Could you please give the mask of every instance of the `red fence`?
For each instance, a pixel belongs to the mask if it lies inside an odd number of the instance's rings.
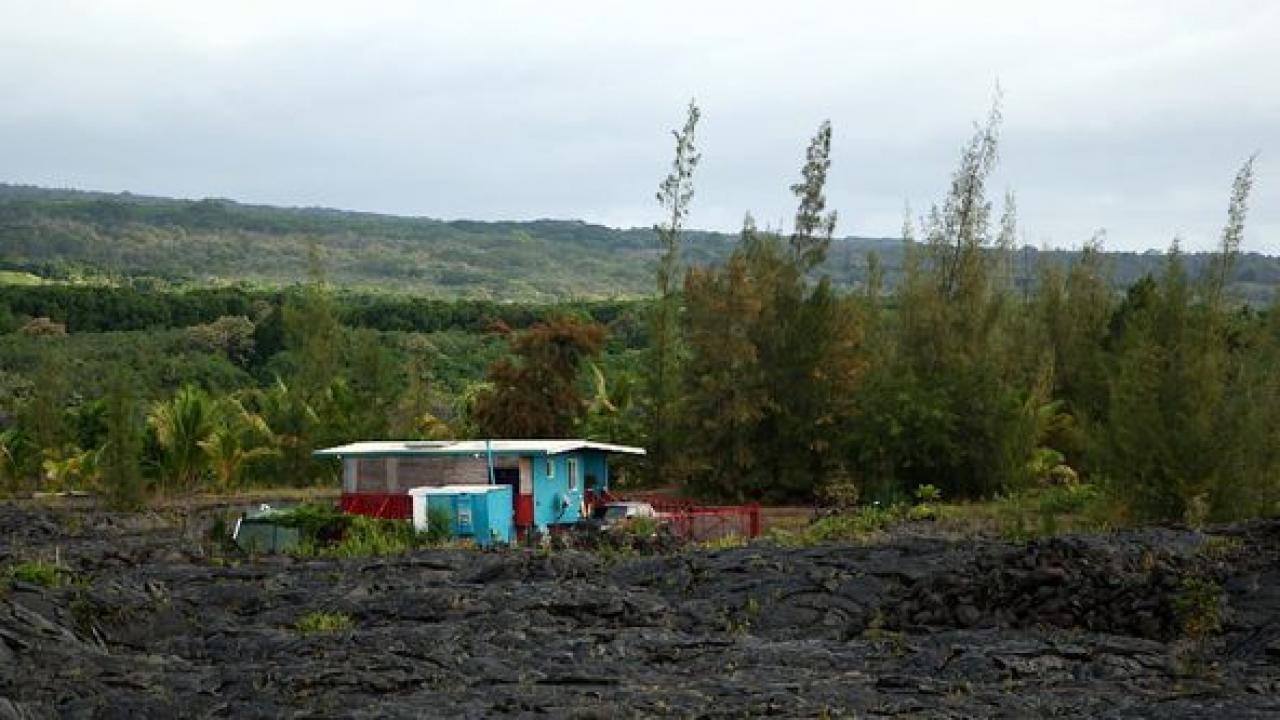
[[[679,536],[697,542],[708,542],[732,536],[750,538],[758,536],[761,531],[760,506],[756,504],[733,506],[701,506],[692,500],[654,493],[630,493],[621,495],[588,492],[587,504],[625,500],[649,502]],[[408,519],[412,517],[412,497],[405,493],[363,493],[344,493],[340,500],[340,508],[345,513],[388,519]],[[532,496],[519,496],[525,507],[518,508],[517,515],[532,520]]]
[[[588,505],[598,502],[631,501],[647,502],[659,512],[679,536],[697,542],[708,542],[731,536],[750,538],[759,536],[761,532],[761,518],[759,505],[755,503],[735,506],[704,506],[691,499],[650,492],[616,494],[605,491],[597,494],[588,493]]]
[[[698,506],[667,513],[668,522],[677,534],[696,542],[707,542],[734,536],[745,538],[757,537],[761,532],[760,511],[758,504],[739,506]]]
[[[385,519],[408,519],[412,517],[412,497],[405,493],[380,493],[365,492],[361,493],[343,493],[340,499],[340,507],[343,513],[356,514]]]

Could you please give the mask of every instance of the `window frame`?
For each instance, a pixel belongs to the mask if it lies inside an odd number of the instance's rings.
[[[570,457],[566,459],[566,470],[568,485],[568,490],[575,493],[579,488],[578,475],[579,463],[579,459],[575,457]]]

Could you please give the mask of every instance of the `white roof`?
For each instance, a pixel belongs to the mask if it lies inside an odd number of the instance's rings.
[[[470,494],[480,494],[501,491],[508,489],[510,485],[448,485],[444,486],[427,486],[411,488],[407,493],[412,496]]]
[[[315,451],[313,455],[321,457],[440,455],[483,455],[490,451],[496,454],[540,454],[551,455],[587,449],[620,454],[645,455],[645,449],[638,447],[610,444],[578,439],[557,439],[551,440],[466,440],[414,441],[362,441]]]

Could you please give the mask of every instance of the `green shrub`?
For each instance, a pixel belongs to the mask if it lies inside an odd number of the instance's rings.
[[[304,539],[318,539],[329,533],[337,533],[346,528],[351,516],[345,514],[332,505],[303,504],[281,512],[275,516],[275,520],[280,526],[296,528]]]
[[[935,505],[910,506],[903,504],[888,506],[877,505],[864,506],[848,512],[823,517],[798,530],[772,528],[765,533],[764,540],[788,547],[802,547],[828,542],[866,542],[873,539],[878,533],[895,524],[910,520],[937,519],[942,516],[942,507]]]
[[[452,515],[447,508],[438,506],[428,507],[427,517],[428,521],[428,528],[422,534],[422,540],[431,545],[444,543],[452,537]]]
[[[803,531],[806,540],[810,542],[864,541],[870,536],[882,530],[894,522],[902,519],[902,515],[897,508],[885,508],[878,506],[868,506],[849,513],[831,516],[818,520]]]
[[[1098,491],[1093,485],[1077,483],[1059,486],[1047,489],[1039,496],[1039,509],[1041,514],[1062,514],[1083,512],[1099,495]]]
[[[648,538],[653,536],[658,532],[659,524],[656,519],[644,517],[637,517],[628,520],[621,525],[621,532],[629,536],[639,538]]]
[[[765,531],[761,537],[762,542],[775,544],[782,547],[793,548],[803,546],[810,543],[807,534],[803,531],[799,531],[777,528],[770,528]]]
[[[12,579],[46,587],[54,587],[61,584],[63,571],[55,565],[37,560],[17,563],[9,568],[9,574]]]
[[[938,502],[942,497],[942,491],[936,486],[932,484],[923,484],[917,486],[914,492],[914,496],[917,501],[921,503],[931,503]]]
[[[299,618],[295,624],[293,629],[303,633],[339,632],[351,629],[354,625],[353,619],[347,613],[314,611]]]
[[[906,519],[912,521],[928,521],[937,520],[939,516],[939,509],[934,505],[923,503],[910,507],[905,514]]]
[[[1065,464],[1060,464],[1055,466],[1049,471],[1048,480],[1052,485],[1074,485],[1080,482],[1079,475],[1074,468]]]
[[[332,506],[302,505],[277,515],[280,525],[298,529],[301,536],[297,554],[308,556],[359,557],[403,554],[422,547],[447,545],[451,539],[452,516],[446,508],[430,508],[428,515],[428,529],[420,533],[406,520],[382,519],[343,513]]]
[[[386,520],[353,515],[348,518],[342,539],[334,545],[322,549],[321,554],[343,557],[358,557],[403,554],[423,545],[411,523],[403,520]]]
[[[1028,477],[1038,482],[1043,482],[1052,479],[1054,469],[1062,465],[1065,459],[1062,453],[1052,448],[1042,447],[1037,447],[1031,454],[1030,458],[1027,462],[1025,470]]]
[[[1213,634],[1221,630],[1223,590],[1220,585],[1208,579],[1197,577],[1183,579],[1179,593],[1173,600],[1173,608],[1179,624],[1179,628],[1184,637],[1198,641],[1203,641]]]
[[[1029,513],[1024,495],[1015,493],[1004,497],[998,502],[996,514],[1000,525],[1002,535],[1007,539],[1015,542],[1030,539],[1035,534],[1031,529],[1028,518]]]
[[[846,470],[840,468],[818,486],[816,494],[818,500],[821,505],[842,512],[854,507],[859,500],[860,490]]]
[[[1051,536],[1066,532],[1098,532],[1110,526],[1102,493],[1093,485],[1077,483],[1012,494],[1005,497],[998,503],[997,514],[1003,535],[1009,540],[1020,541],[1040,536]]]

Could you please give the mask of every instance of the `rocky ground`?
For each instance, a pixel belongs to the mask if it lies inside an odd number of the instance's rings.
[[[22,559],[58,557],[72,572],[58,588],[0,579],[0,718],[85,717],[748,717],[1280,717],[1280,521],[1258,522],[1200,532],[1150,529],[1100,538],[1065,537],[1018,545],[981,541],[958,543],[911,532],[874,545],[790,549],[765,545],[622,559],[575,551],[432,551],[382,559],[239,559],[212,554],[199,529],[156,516],[41,510],[0,504],[0,570]],[[336,632],[303,633],[294,628],[299,618],[313,611],[348,614],[354,627]],[[1185,637],[1187,630],[1217,620],[1222,629],[1199,639]]]

